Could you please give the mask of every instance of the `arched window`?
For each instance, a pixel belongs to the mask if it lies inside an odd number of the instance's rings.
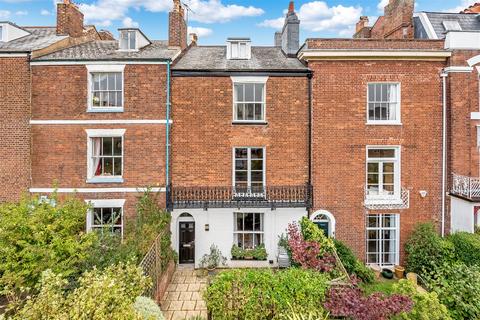
[[[334,238],[335,236],[335,219],[333,215],[329,212],[325,210],[319,210],[311,215],[311,221],[315,223],[318,227],[324,231],[324,232],[326,236]]]

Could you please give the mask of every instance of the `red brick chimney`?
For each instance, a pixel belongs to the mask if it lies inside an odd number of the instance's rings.
[[[174,5],[172,10],[169,14],[169,46],[174,47],[180,47],[183,51],[187,46],[187,27],[185,19],[185,14],[184,10],[181,5],[180,0],[173,0]]]
[[[356,27],[356,33],[357,33],[363,29],[363,28],[368,27],[369,21],[369,20],[368,16],[361,16],[359,21],[357,22]]]
[[[413,39],[413,20],[414,4],[415,0],[389,0],[389,4],[384,8],[384,16],[381,16],[374,25],[371,30],[371,38],[397,39]]]
[[[57,35],[68,35],[72,37],[79,37],[83,35],[84,27],[83,23],[84,17],[78,7],[70,0],[63,0],[63,3],[57,3],[57,24],[56,31]]]
[[[475,3],[462,11],[459,13],[476,14],[480,13],[480,3]]]

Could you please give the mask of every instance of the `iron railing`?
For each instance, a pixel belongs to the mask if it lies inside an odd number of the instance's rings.
[[[391,210],[407,209],[409,208],[410,192],[407,188],[401,188],[400,194],[396,196],[392,195],[379,195],[371,192],[365,187],[365,196],[364,205],[367,209],[374,210],[384,210],[393,209]]]
[[[180,187],[170,186],[167,193],[170,208],[174,209],[193,208],[202,208],[206,209],[211,208],[256,208],[271,207],[272,209],[279,208],[305,207],[310,208],[312,204],[312,195],[313,191],[311,185],[306,184],[299,186],[279,186],[257,187]]]
[[[470,199],[480,199],[480,178],[474,177],[470,177],[461,175],[453,174],[452,186],[451,193],[456,195]]]

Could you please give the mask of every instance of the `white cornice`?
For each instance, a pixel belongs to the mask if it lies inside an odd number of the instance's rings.
[[[132,188],[118,188],[29,188],[30,193],[51,193],[55,192],[60,193],[141,193],[147,191],[147,189],[153,192],[165,192],[167,188],[151,188],[149,189],[144,187]]]
[[[99,125],[122,124],[166,124],[167,122],[166,120],[144,119],[141,120],[137,119],[126,119],[124,120],[121,119],[117,120],[30,120],[30,124],[35,125]],[[172,124],[174,120],[170,120],[169,123]]]
[[[33,66],[54,66],[77,65],[132,65],[163,65],[168,63],[165,61],[134,61],[130,60],[130,61],[123,60],[121,61],[32,61],[31,64]]]
[[[443,61],[452,55],[452,53],[448,51],[440,51],[392,50],[340,50],[308,49],[310,50],[303,51],[299,54],[299,58],[306,60],[426,60]]]
[[[473,67],[465,66],[451,66],[445,68],[444,71],[448,73],[469,73],[473,71]]]
[[[0,53],[0,58],[9,58],[22,57],[26,57],[29,55],[26,53]]]

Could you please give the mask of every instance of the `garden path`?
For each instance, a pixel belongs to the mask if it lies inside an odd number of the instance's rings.
[[[178,265],[173,277],[161,302],[161,308],[164,314],[166,320],[180,320],[189,319],[196,316],[200,316],[207,320],[207,310],[203,296],[203,292],[207,285],[207,277],[202,275],[201,271],[196,271],[193,265]]]

